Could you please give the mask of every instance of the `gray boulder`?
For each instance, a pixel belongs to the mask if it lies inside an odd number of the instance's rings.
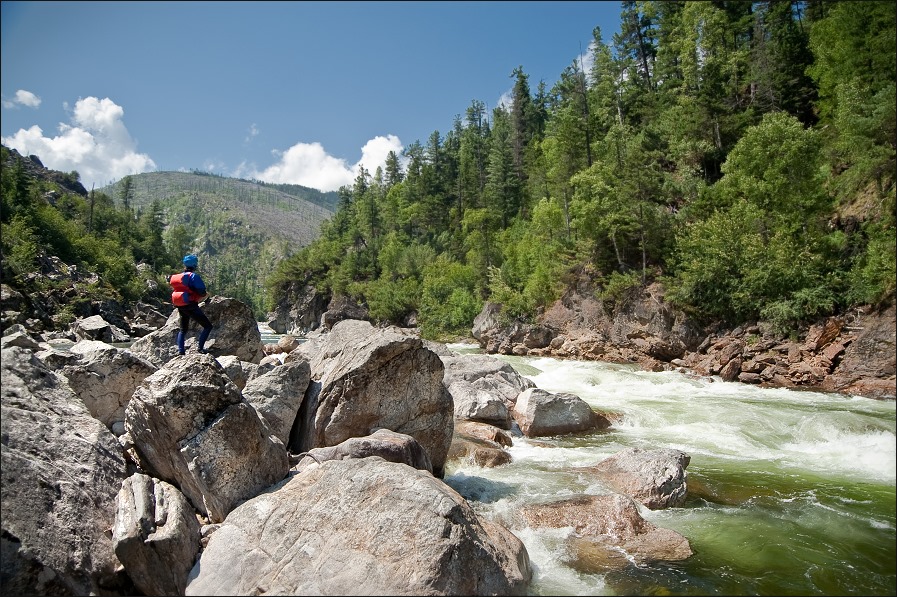
[[[41,344],[24,329],[11,329],[14,328],[22,328],[21,324],[16,324],[4,332],[0,345],[4,348],[15,346],[27,349],[33,351],[37,351],[41,350]]]
[[[125,409],[137,386],[148,376],[158,370],[155,366],[125,349],[118,348],[104,342],[83,339],[71,347],[69,352],[79,357],[76,362],[65,365],[60,371],[68,380],[70,386],[86,405],[91,414],[117,435],[123,435]]]
[[[286,449],[276,437],[270,435],[270,430],[211,355],[186,355],[146,378],[136,390],[126,409],[125,428],[132,443],[134,455],[144,472],[179,487],[198,512],[219,523],[235,505],[285,477],[289,467]]]
[[[472,382],[464,380],[458,380],[451,383],[447,388],[453,399],[455,418],[459,420],[478,421],[496,426],[503,429],[511,429],[511,416],[507,404],[498,393],[480,389]]]
[[[442,382],[444,371],[441,359],[425,346],[419,338],[398,328],[374,328],[370,323],[357,320],[345,320],[336,324],[330,332],[314,342],[306,342],[289,354],[285,362],[309,355],[312,380],[302,409],[305,414],[291,436],[290,447],[294,453],[307,452],[313,448],[333,446],[353,437],[365,437],[379,427],[412,436],[425,448],[433,466],[434,474],[442,477],[442,470],[451,441],[453,425],[453,406],[451,397]],[[309,353],[308,345],[316,348]]]
[[[108,322],[101,315],[94,315],[75,321],[72,325],[72,331],[78,340],[96,340],[109,343],[116,342],[126,342],[130,340],[130,336],[122,329]]]
[[[127,578],[118,572],[119,564],[107,531],[114,523],[116,494],[126,476],[126,464],[118,441],[106,427],[94,418],[71,390],[63,377],[51,371],[28,349],[12,347],[2,349],[2,380],[0,426],[2,437],[0,452],[2,523],[0,578],[5,595],[94,595],[127,590]]]
[[[513,407],[519,393],[529,388],[536,387],[532,381],[522,376],[508,363],[492,356],[471,354],[467,355],[447,356],[441,357],[445,368],[444,382],[447,388],[458,382],[467,382],[476,389],[499,398],[504,402],[509,409]]]
[[[144,595],[184,595],[187,578],[200,550],[200,526],[192,507],[180,491],[168,483],[139,473],[133,475],[124,481],[117,497],[117,510],[113,532],[114,551],[136,586]]]
[[[288,445],[291,430],[295,422],[310,382],[311,371],[309,363],[304,360],[293,360],[249,381],[243,391],[243,396],[257,411],[268,425],[273,433],[284,445]]]
[[[637,448],[628,448],[602,461],[594,467],[588,467],[601,481],[618,492],[630,496],[652,510],[661,509],[681,505],[687,497],[687,467],[690,462],[690,457],[682,451],[670,449],[644,450]]]
[[[378,456],[390,462],[402,463],[418,469],[432,473],[432,465],[427,454],[420,445],[413,437],[384,429],[379,429],[369,436],[358,438],[351,438],[335,446],[323,448],[316,448],[301,456],[300,460],[293,469],[299,473],[316,464],[321,464],[328,460],[339,460],[353,458],[365,458],[371,456]]]
[[[481,519],[458,493],[427,472],[374,457],[359,459],[331,460],[288,479],[235,509],[214,533],[190,577],[185,595],[246,595],[263,593],[277,595],[525,595],[532,575],[528,554],[522,542],[502,526]]]
[[[589,405],[576,395],[568,393],[551,393],[538,388],[531,388],[524,391],[518,396],[513,412],[513,416],[523,434],[528,437],[559,435],[608,428],[611,423],[607,418],[593,411]]]
[[[216,295],[202,303],[201,308],[214,326],[205,347],[215,356],[233,355],[246,362],[259,363],[264,356],[263,344],[257,322],[250,307],[237,299]],[[129,350],[159,367],[177,357],[176,336],[179,329],[179,316],[177,310],[173,308],[164,326],[132,343]],[[201,329],[192,319],[188,335],[185,343],[188,353],[195,351],[197,339]]]

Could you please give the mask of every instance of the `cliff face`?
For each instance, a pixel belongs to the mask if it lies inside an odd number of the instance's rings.
[[[486,352],[492,353],[557,357],[636,364],[647,370],[674,370],[771,387],[789,387],[846,393],[884,399],[895,399],[895,308],[893,304],[878,310],[870,308],[857,310],[845,315],[822,319],[791,337],[777,336],[761,321],[731,329],[699,325],[665,301],[663,286],[653,284],[614,307],[602,304],[588,284],[583,282],[559,300],[533,323],[500,323],[500,305],[487,304],[475,323],[472,333]]]

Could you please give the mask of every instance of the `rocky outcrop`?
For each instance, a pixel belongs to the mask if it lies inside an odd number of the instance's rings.
[[[322,316],[327,309],[330,302],[330,295],[319,291],[311,285],[305,285],[298,283],[293,283],[288,286],[272,312],[268,313],[267,323],[275,333],[284,334],[304,335],[309,332],[316,330],[321,325]]]
[[[238,595],[259,594],[308,595],[369,594],[394,595],[524,595],[532,574],[528,556],[522,542],[501,526],[481,519],[460,495],[427,472],[374,457],[360,459],[330,460],[292,477],[235,509],[213,535],[191,574],[186,595]]]
[[[475,321],[472,334],[488,353],[543,356],[635,364],[652,371],[675,370],[768,387],[789,387],[855,394],[873,398],[896,398],[897,378],[895,374],[895,328],[897,321],[894,304],[879,310],[861,309],[846,315],[826,318],[801,331],[796,339],[774,335],[763,322],[747,324],[731,330],[702,327],[666,302],[662,285],[654,283],[611,309],[596,298],[593,284],[584,273],[580,282],[530,325],[500,323],[501,306],[487,303]],[[545,346],[526,339],[535,328],[552,336]]]
[[[333,297],[329,304],[327,309],[322,315],[320,319],[321,326],[326,330],[332,329],[334,325],[345,320],[357,320],[370,321],[370,316],[366,307],[357,303],[346,296],[340,295]]]
[[[0,494],[2,498],[2,564],[0,571],[4,595],[95,595],[128,593],[130,582],[120,573],[112,542],[106,531],[114,524],[116,496],[123,480],[127,477],[125,460],[115,436],[93,416],[71,390],[63,377],[51,371],[26,348],[10,347],[2,350],[2,404],[0,420],[2,435]]]

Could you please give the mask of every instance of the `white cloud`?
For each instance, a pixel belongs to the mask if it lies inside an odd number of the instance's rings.
[[[506,110],[510,110],[513,105],[513,89],[510,89],[501,95],[497,101],[496,105]]]
[[[59,123],[59,136],[45,137],[41,128],[36,125],[26,129],[21,129],[12,136],[2,138],[3,144],[18,151],[23,155],[37,155],[47,168],[67,172],[75,170],[79,173],[81,182],[89,190],[93,185],[102,186],[128,175],[154,170],[157,166],[148,155],[137,152],[136,145],[123,122],[124,110],[108,98],[100,100],[94,96],[77,100],[72,115],[71,124]]]
[[[244,143],[248,143],[255,137],[260,134],[260,132],[256,124],[252,123],[248,129],[248,133],[245,139],[244,138]]]
[[[363,146],[361,159],[352,166],[344,160],[328,155],[320,143],[297,143],[284,152],[274,151],[273,155],[279,158],[277,162],[261,171],[242,164],[233,175],[273,183],[296,184],[325,191],[334,191],[345,185],[352,185],[357,174],[359,165],[363,165],[368,172],[373,174],[377,167],[382,167],[389,152],[394,150],[399,156],[404,148],[396,135],[376,136]]]
[[[21,105],[32,108],[38,108],[42,101],[40,97],[29,91],[19,89],[16,93],[14,98],[10,100],[6,99],[1,100],[4,108],[13,108],[19,105]]]

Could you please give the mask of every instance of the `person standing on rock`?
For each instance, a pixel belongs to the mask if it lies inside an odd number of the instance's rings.
[[[191,319],[195,320],[203,329],[198,338],[198,352],[206,355],[205,343],[213,327],[208,318],[200,308],[199,303],[207,297],[206,285],[201,277],[195,270],[198,264],[198,260],[195,254],[188,254],[183,259],[184,271],[179,274],[171,275],[166,278],[173,289],[171,297],[172,303],[178,310],[180,318],[180,328],[176,339],[179,355],[185,355],[185,341]]]

